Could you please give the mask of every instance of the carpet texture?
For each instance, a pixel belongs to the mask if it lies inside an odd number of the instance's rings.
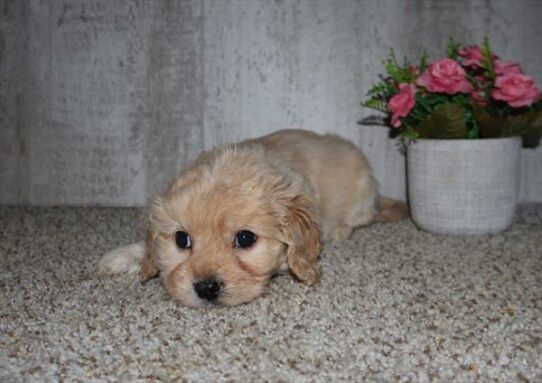
[[[473,237],[454,237],[430,234],[417,229],[409,220],[396,224],[378,224],[356,231],[351,240],[326,245],[322,254],[323,278],[318,285],[309,289],[286,274],[273,279],[264,298],[233,308],[187,309],[171,301],[158,278],[143,286],[127,275],[112,278],[96,275],[96,263],[105,250],[140,239],[142,210],[136,209],[76,208],[0,208],[0,290],[0,382],[110,381],[141,382],[151,381],[244,382],[342,382],[542,382],[542,205],[523,206],[513,227],[504,234]]]

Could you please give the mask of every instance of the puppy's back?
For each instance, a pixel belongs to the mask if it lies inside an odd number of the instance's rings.
[[[354,144],[335,135],[320,135],[313,132],[301,130],[282,130],[252,141],[264,146],[268,150],[275,153],[292,168],[303,175],[310,183],[315,193],[315,197],[323,217],[325,231],[333,238],[347,237],[350,229],[343,229],[346,234],[332,234],[337,230],[341,231],[343,227],[355,227],[369,223],[377,212],[376,200],[378,195],[378,185],[374,177],[369,163],[363,154]]]

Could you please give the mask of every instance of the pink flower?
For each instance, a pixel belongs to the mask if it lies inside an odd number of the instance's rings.
[[[462,65],[469,66],[477,68],[482,67],[483,61],[483,54],[481,48],[477,45],[472,45],[472,46],[460,48],[457,53],[463,58]],[[495,54],[491,53],[492,60],[499,58]]]
[[[494,67],[496,75],[518,74],[523,74],[523,72],[519,64],[507,61],[501,60],[496,60],[494,63]]]
[[[416,89],[415,85],[411,84],[399,84],[399,93],[393,96],[390,100],[388,104],[388,109],[392,114],[392,126],[398,128],[401,124],[400,118],[408,115],[415,105],[415,97]]]
[[[495,99],[507,102],[512,107],[518,108],[531,105],[539,100],[541,96],[540,92],[536,86],[533,79],[525,75],[512,73],[497,77],[495,81],[495,87],[490,95]]]
[[[481,49],[478,45],[472,45],[472,46],[460,48],[457,53],[463,58],[462,63],[464,66],[481,67],[483,61],[483,57]]]
[[[431,92],[445,93],[449,94],[462,93],[469,93],[473,88],[469,81],[467,80],[465,70],[454,60],[447,58],[440,61],[430,64],[426,72],[423,73],[417,80],[416,84],[424,87]]]

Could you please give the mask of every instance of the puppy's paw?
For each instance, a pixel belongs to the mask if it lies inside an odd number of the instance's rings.
[[[328,229],[324,238],[327,241],[341,241],[346,240],[350,237],[353,230],[352,227],[344,226],[335,226],[337,227],[332,227]]]
[[[98,264],[98,269],[101,274],[111,275],[123,273],[136,273],[140,271],[141,267],[141,263],[144,256],[145,248],[144,242],[139,242],[120,247],[105,254],[100,260]]]
[[[379,212],[374,219],[375,222],[396,222],[409,217],[409,210],[407,204],[401,201],[394,200],[386,197],[380,197],[378,201]]]

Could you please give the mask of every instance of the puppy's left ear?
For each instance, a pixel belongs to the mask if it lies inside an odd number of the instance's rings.
[[[150,279],[158,275],[159,271],[156,265],[156,241],[158,236],[157,223],[163,212],[163,205],[161,197],[157,197],[151,204],[148,213],[145,246],[145,252],[140,271],[139,276],[141,283],[144,283]]]
[[[314,203],[308,198],[302,195],[297,195],[287,203],[288,212],[286,221],[282,228],[286,234],[287,254],[287,262],[290,269],[294,275],[307,285],[312,285],[318,281],[320,274],[320,268],[318,263],[318,259],[321,248],[321,234],[318,216],[315,210]]]
[[[157,276],[159,272],[156,266],[155,257],[155,245],[156,236],[152,230],[148,229],[146,237],[145,252],[144,257],[142,261],[140,273],[139,274],[140,282],[143,283],[147,282],[148,280]]]

